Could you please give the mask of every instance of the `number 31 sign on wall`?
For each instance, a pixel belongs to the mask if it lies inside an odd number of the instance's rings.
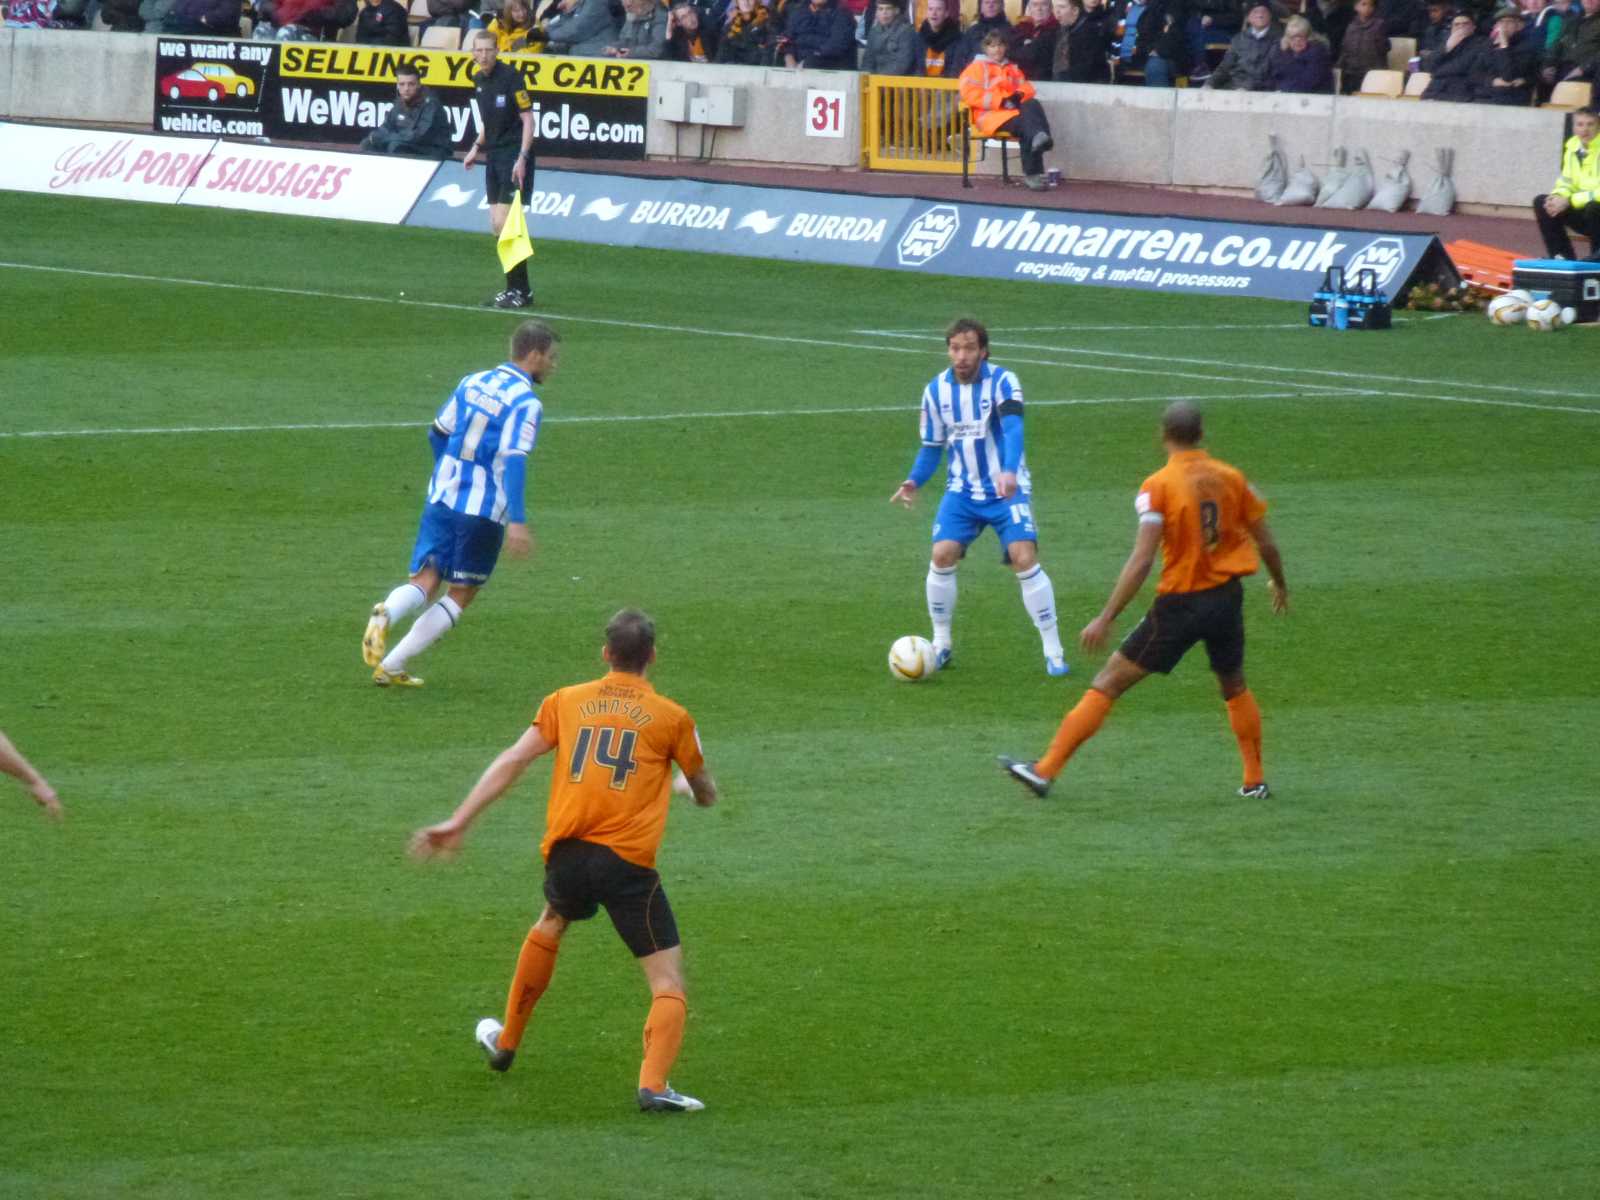
[[[807,90],[806,103],[806,135],[816,137],[843,138],[843,121],[847,94],[842,91]]]

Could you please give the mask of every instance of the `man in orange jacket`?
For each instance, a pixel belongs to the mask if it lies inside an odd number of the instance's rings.
[[[1007,60],[1007,38],[1002,32],[994,31],[985,36],[981,44],[983,55],[973,60],[959,75],[961,103],[969,109],[972,127],[982,138],[1003,132],[1017,137],[1024,174],[1024,182],[1032,191],[1045,189],[1043,154],[1054,147],[1046,115],[1035,97],[1035,89],[1017,66]]]

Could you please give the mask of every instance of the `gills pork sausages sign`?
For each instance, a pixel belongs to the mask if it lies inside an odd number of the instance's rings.
[[[465,150],[476,136],[472,86],[473,62],[469,54],[419,49],[302,42],[216,41],[162,36],[157,42],[154,131],[220,137],[260,137],[353,146],[380,124],[395,101],[395,69],[404,63],[416,67],[424,85],[443,103],[456,150]],[[650,77],[648,64],[535,55],[505,55],[501,59],[522,73],[533,99],[536,153],[598,159],[643,159]]]

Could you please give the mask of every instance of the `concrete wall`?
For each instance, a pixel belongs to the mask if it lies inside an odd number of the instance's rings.
[[[1564,117],[1558,112],[1479,105],[1044,83],[1038,91],[1056,132],[1057,148],[1050,161],[1072,179],[1208,188],[1253,188],[1267,152],[1269,134],[1277,134],[1293,166],[1302,155],[1321,172],[1337,146],[1370,151],[1381,174],[1402,151],[1411,151],[1411,170],[1418,192],[1432,180],[1436,148],[1453,147],[1459,202],[1523,208],[1533,193],[1548,186],[1556,174]],[[152,120],[155,37],[78,31],[0,30],[0,116],[69,122],[120,123],[147,128]],[[861,158],[859,77],[849,72],[815,72],[653,63],[652,78],[744,86],[748,97],[747,125],[717,133],[715,159],[854,170]],[[842,139],[807,136],[806,92],[811,88],[845,93]],[[674,154],[674,125],[651,117],[646,137],[650,156]],[[700,152],[700,128],[683,126],[676,147],[687,158]]]
[[[147,129],[153,121],[155,37],[87,31],[16,29],[9,48],[0,43],[0,88],[4,88],[4,114],[15,118],[134,124]]]
[[[683,80],[745,87],[748,103],[745,127],[718,131],[714,150],[718,160],[783,163],[818,167],[855,168],[861,163],[861,117],[860,78],[855,72],[798,71],[764,68],[725,66],[710,67],[671,62],[651,63],[652,81]],[[844,92],[846,101],[841,113],[842,138],[829,138],[806,135],[806,92],[811,89]],[[671,156],[674,152],[674,125],[651,119],[647,135],[647,153],[653,156]],[[678,146],[684,157],[694,157],[700,146],[700,127],[682,126]]]

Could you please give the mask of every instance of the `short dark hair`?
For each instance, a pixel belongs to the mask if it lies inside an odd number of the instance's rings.
[[[421,72],[414,64],[407,62],[403,62],[396,67],[395,71],[395,75],[397,79],[401,76],[408,76],[416,78],[420,81],[421,77]]]
[[[560,335],[541,321],[531,320],[519,325],[512,335],[510,346],[510,357],[513,362],[518,362],[532,352],[547,353],[553,345],[560,341]]]
[[[626,608],[616,613],[607,624],[605,634],[610,664],[617,669],[632,673],[642,673],[651,661],[655,640],[655,627],[653,622],[643,611]]]
[[[1171,404],[1163,413],[1161,425],[1163,437],[1177,445],[1195,446],[1203,439],[1201,410],[1189,401],[1178,401]]]
[[[1600,119],[1600,110],[1593,106],[1579,108],[1573,112],[1574,117],[1582,115]]]
[[[975,333],[978,339],[980,348],[987,349],[989,345],[989,336],[986,327],[976,319],[968,317],[963,317],[957,319],[950,324],[945,333],[945,338],[947,345],[956,336],[963,333]]]
[[[981,40],[980,45],[985,47],[992,44],[1008,45],[1009,41],[1007,35],[996,29],[988,32]]]

